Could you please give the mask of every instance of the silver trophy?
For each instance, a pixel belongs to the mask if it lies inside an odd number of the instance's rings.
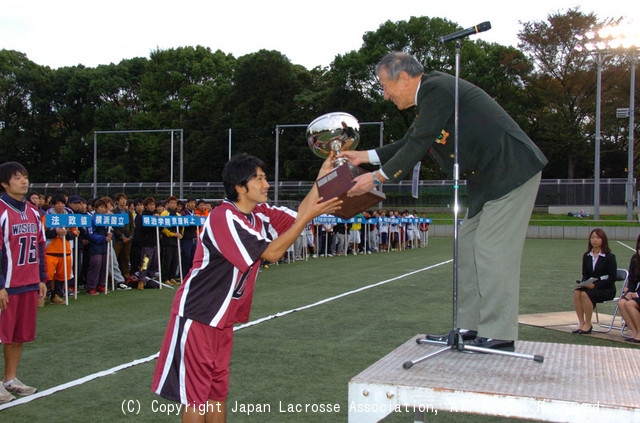
[[[306,131],[306,136],[309,147],[316,155],[325,159],[334,151],[336,158],[332,163],[334,168],[331,172],[316,181],[320,195],[325,199],[337,197],[343,200],[342,208],[335,215],[344,219],[348,219],[363,211],[386,198],[383,193],[375,189],[356,197],[347,197],[346,192],[354,185],[353,178],[367,171],[349,163],[347,159],[339,157],[340,152],[355,149],[360,140],[360,127],[357,119],[348,113],[340,112],[334,112],[320,116],[310,123]]]
[[[341,150],[354,150],[360,141],[360,127],[357,119],[348,113],[338,112],[323,115],[317,118],[307,127],[306,134],[309,147],[315,154],[324,159],[333,151],[337,157],[333,163],[334,168],[349,162],[346,159],[338,157]]]

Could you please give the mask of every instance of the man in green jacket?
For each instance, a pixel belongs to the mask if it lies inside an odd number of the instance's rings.
[[[467,181],[467,214],[459,232],[458,267],[458,322],[465,340],[472,340],[479,347],[514,350],[518,332],[519,283],[521,256],[530,216],[536,197],[542,169],[548,162],[540,150],[509,115],[485,92],[467,81],[459,80],[459,130],[458,147],[459,177]],[[402,139],[378,149],[366,151],[348,151],[340,153],[355,165],[363,163],[382,164],[381,169],[358,176],[348,195],[360,195],[388,180],[394,182],[404,179],[424,156],[430,155],[442,169],[452,175],[454,168],[454,133],[455,77],[441,72],[424,73],[423,67],[413,56],[400,52],[391,52],[376,65],[376,73],[384,92],[384,98],[393,102],[401,110],[416,106],[416,118]]]

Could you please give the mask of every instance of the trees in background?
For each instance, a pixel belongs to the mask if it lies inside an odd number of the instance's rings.
[[[408,21],[384,22],[377,30],[365,33],[360,49],[336,56],[330,67],[307,70],[276,51],[261,50],[238,58],[200,46],[153,51],[148,58],[134,58],[94,68],[78,66],[53,69],[35,64],[19,51],[0,50],[0,161],[18,160],[27,166],[34,181],[89,182],[93,177],[93,131],[184,129],[184,181],[217,181],[229,154],[229,136],[233,153],[247,151],[260,156],[268,165],[275,162],[276,125],[305,125],[324,113],[341,110],[352,114],[362,122],[383,122],[385,144],[401,137],[413,120],[412,110],[398,111],[392,103],[384,100],[373,71],[376,63],[390,50],[403,50],[419,57],[427,72],[438,70],[454,73],[455,43],[440,44],[437,38],[461,28],[455,23],[442,18],[412,17]],[[584,14],[578,8],[550,15],[546,21],[524,22],[518,48],[466,38],[461,43],[461,77],[478,85],[495,98],[540,146],[550,161],[542,176],[546,178],[593,178],[593,153],[596,74],[594,58],[575,50],[576,36],[598,23],[594,14]],[[167,181],[170,173],[169,134],[163,133],[100,134],[98,152],[98,177],[100,181]],[[615,118],[615,108],[629,106],[629,58],[611,55],[602,65],[602,177],[626,177],[627,121]],[[303,127],[282,128],[279,136],[280,180],[312,180],[320,161],[307,149]],[[362,126],[360,150],[379,146],[379,128]],[[445,177],[432,162],[424,160],[421,177],[428,179]]]

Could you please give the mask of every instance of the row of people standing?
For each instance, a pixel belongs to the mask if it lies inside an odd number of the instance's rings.
[[[419,216],[417,211],[408,212],[408,210],[400,211],[391,210],[379,209],[381,210],[366,211],[356,216],[366,219],[376,219],[376,223],[322,223],[317,226],[318,254],[322,256],[345,255],[350,252],[354,254],[393,251],[427,246],[429,223],[401,223],[400,218],[409,218],[426,217],[426,212]]]
[[[42,212],[44,224],[46,214],[128,214],[125,226],[110,227],[93,225],[86,228],[50,228],[46,229],[47,241],[46,258],[50,264],[46,267],[48,271],[49,297],[52,303],[63,304],[64,289],[72,290],[75,285],[73,268],[78,270],[78,285],[84,286],[88,294],[95,295],[106,291],[107,275],[111,275],[118,289],[130,289],[131,285],[143,290],[149,279],[153,279],[158,271],[158,257],[160,253],[164,283],[168,285],[175,285],[190,268],[193,260],[198,227],[194,226],[162,228],[158,250],[156,228],[142,226],[142,214],[158,216],[183,215],[207,216],[212,204],[203,200],[188,199],[185,203],[179,203],[176,197],[170,196],[166,202],[160,202],[151,197],[130,201],[124,193],[117,193],[113,199],[105,196],[88,202],[78,196],[68,196],[66,192],[60,190],[52,196],[47,208],[43,208],[40,202],[42,198],[38,193],[28,193],[27,198]]]

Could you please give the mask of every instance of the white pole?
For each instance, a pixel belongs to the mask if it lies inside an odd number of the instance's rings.
[[[68,305],[68,284],[67,271],[68,271],[67,267],[66,246],[66,235],[62,237],[63,245],[63,268],[64,276],[63,274],[65,297],[65,305]],[[54,280],[54,284],[55,286],[55,282]],[[55,287],[54,285],[54,289],[55,291]]]

